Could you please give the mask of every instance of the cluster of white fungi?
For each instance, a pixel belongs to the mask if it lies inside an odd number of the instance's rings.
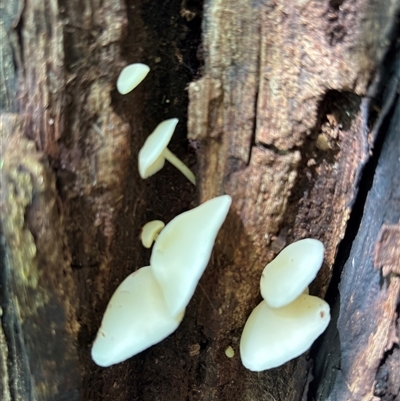
[[[97,365],[105,367],[124,361],[166,338],[177,329],[184,316],[185,310],[209,261],[216,237],[229,211],[232,197],[223,195],[207,201],[195,208],[177,216],[166,225],[160,219],[149,222],[142,229],[141,239],[144,246],[152,249],[149,266],[142,267],[127,277],[115,291],[108,304],[92,348],[92,358]],[[245,367],[256,372],[278,366],[296,357],[308,349],[312,343],[325,329],[329,321],[329,307],[322,299],[304,294],[322,264],[324,248],[318,240],[306,239],[290,245],[272,262],[265,267],[261,280],[261,293],[264,299],[253,311],[245,326],[240,345],[240,354]],[[195,185],[195,176],[167,147],[178,121],[171,119],[160,123],[148,138],[139,153],[139,173],[142,178],[147,178],[159,171],[167,160],[175,166]],[[117,89],[122,94],[128,94],[148,75],[149,67],[143,64],[132,64],[123,69],[117,81]],[[233,349],[225,354],[233,357]]]
[[[330,320],[330,307],[324,300],[308,294],[308,286],[315,277],[322,264],[324,255],[324,246],[320,241],[313,239],[303,239],[288,246],[271,262],[265,266],[260,282],[261,294],[264,300],[253,310],[245,325],[241,339],[240,346],[241,359],[244,366],[253,371],[261,371],[279,366],[300,355],[309,349],[312,344],[325,330]]]

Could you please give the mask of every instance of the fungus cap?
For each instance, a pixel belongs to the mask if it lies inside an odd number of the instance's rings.
[[[179,215],[168,223],[157,238],[153,247],[150,264],[156,279],[162,289],[170,313],[174,316],[187,306],[208,263],[217,234],[227,215],[231,204],[231,197],[227,194],[207,201],[195,208]]]
[[[330,309],[328,304],[320,298],[304,294],[290,304],[281,308],[272,308],[263,300],[252,312],[245,325],[240,342],[240,353],[243,365],[249,370],[257,372],[277,367],[300,355],[310,348],[312,344],[325,330],[330,320]]]
[[[138,163],[140,177],[145,179],[153,175],[163,168],[166,159],[185,175],[194,185],[195,183],[195,179],[194,175],[187,166],[176,157],[167,147],[170,141],[179,120],[175,118],[162,121],[148,137],[139,152]]]
[[[123,68],[117,80],[116,86],[119,93],[124,95],[130,92],[140,84],[147,75],[150,69],[147,65],[139,63],[134,63],[136,64],[131,64]]]
[[[142,268],[131,274],[121,283],[112,296],[107,307],[91,351],[92,358],[97,365],[105,367],[121,362],[133,356],[164,339],[176,330],[184,314],[183,310],[176,317],[172,317],[166,306],[161,289],[155,279],[149,266]]]
[[[231,347],[233,346],[228,346],[225,351],[225,355],[229,358],[233,358],[235,354],[235,352],[233,348]]]
[[[161,231],[165,226],[164,222],[160,220],[154,220],[145,224],[142,229],[141,236],[141,241],[144,247],[148,248],[152,248],[151,247],[153,243],[156,239]]]
[[[260,284],[261,294],[264,299],[271,307],[278,308],[286,305],[292,302],[302,293],[315,277],[322,264],[324,256],[324,248],[323,243],[315,239],[304,239],[293,243],[282,250],[275,259],[265,266],[261,277]]]
[[[168,146],[177,124],[179,120],[177,118],[173,118],[161,122],[150,135],[149,135],[139,153],[139,173],[142,178],[147,178],[160,170],[164,166],[165,158],[160,157],[164,149]]]

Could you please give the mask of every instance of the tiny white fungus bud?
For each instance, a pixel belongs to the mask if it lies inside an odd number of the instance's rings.
[[[110,300],[102,320],[101,326],[98,332],[91,351],[92,357],[95,363],[100,366],[107,367],[126,360],[164,339],[176,330],[185,314],[182,310],[174,317],[169,313],[160,287],[153,275],[151,268],[147,266],[140,269],[128,276],[117,288]]]
[[[145,179],[153,175],[163,168],[166,159],[172,164],[190,181],[195,185],[195,177],[191,170],[167,148],[179,119],[175,118],[172,119],[166,120],[159,124],[146,140],[139,152],[138,165],[139,163],[139,173],[141,178]]]
[[[151,248],[151,247],[153,243],[157,238],[162,229],[166,226],[165,225],[161,220],[154,220],[145,224],[142,229],[141,236],[141,241],[144,247],[147,248]]]
[[[283,249],[275,259],[265,266],[261,277],[260,284],[261,294],[264,299],[271,307],[278,308],[287,305],[296,299],[302,293],[315,277],[322,264],[324,255],[324,248],[323,243],[315,239],[304,239],[293,243]]]
[[[140,63],[134,63],[136,64],[131,64],[123,68],[117,80],[116,86],[119,93],[124,95],[130,92],[140,84],[144,79],[147,75],[150,69],[147,65]]]
[[[230,346],[229,345],[225,351],[225,355],[229,358],[233,358],[233,357],[235,353],[232,347]]]
[[[281,308],[272,308],[263,300],[252,312],[245,325],[240,343],[240,353],[243,365],[248,369],[256,372],[277,367],[300,355],[310,348],[313,342],[321,335],[328,325],[330,320],[330,309],[328,304],[320,298],[303,294],[292,303]]]

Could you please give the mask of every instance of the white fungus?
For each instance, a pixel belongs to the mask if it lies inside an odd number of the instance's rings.
[[[124,95],[130,92],[140,84],[147,75],[150,69],[147,65],[139,63],[134,63],[136,64],[131,64],[123,68],[117,80],[116,86],[119,93]]]
[[[231,204],[231,197],[227,194],[207,201],[199,206],[176,217],[167,224],[158,237],[153,247],[150,263],[155,277],[162,289],[170,313],[175,316],[187,306],[208,263],[217,234],[227,215]]]
[[[271,307],[278,308],[289,304],[302,294],[315,277],[322,264],[324,256],[324,248],[323,243],[315,239],[304,239],[291,244],[283,249],[277,257],[273,261],[266,265],[262,274],[260,282],[261,295],[264,299]]]
[[[185,177],[195,185],[195,177],[191,170],[167,148],[179,119],[174,118],[172,119],[166,120],[159,124],[146,140],[143,146],[139,152],[139,158],[138,162],[139,166],[139,173],[141,178],[145,179],[153,175],[163,168],[166,159],[185,175]]]
[[[151,247],[153,243],[157,238],[162,229],[164,228],[165,224],[160,220],[154,220],[145,224],[142,229],[141,236],[141,241],[144,247],[147,248],[151,248]]]
[[[330,312],[329,305],[320,298],[304,294],[290,304],[281,308],[271,308],[264,300],[255,308],[247,321],[242,334],[240,345],[240,353],[243,365],[249,370],[257,372],[277,367],[300,355],[310,348],[312,344],[322,333],[326,328],[330,320]]]
[[[225,351],[225,355],[229,358],[233,358],[235,353],[233,348],[230,346],[228,346]]]
[[[100,366],[107,367],[125,360],[133,356],[164,339],[176,330],[184,315],[184,309],[173,317],[168,310],[160,287],[153,275],[151,268],[147,266],[140,269],[128,276],[119,286],[114,293],[109,302],[91,352],[94,362]]]

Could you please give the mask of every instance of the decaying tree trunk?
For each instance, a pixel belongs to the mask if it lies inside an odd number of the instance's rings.
[[[294,400],[396,400],[400,398],[399,302],[400,296],[400,102],[397,94],[400,71],[398,51],[400,2],[396,0],[316,1],[200,1],[143,2],[139,0],[29,1],[15,0],[1,4],[0,179],[1,236],[0,252],[0,400],[30,400],[167,400]],[[166,222],[205,199],[224,193],[232,195],[232,209],[219,235],[210,264],[178,330],[166,340],[124,363],[106,369],[95,366],[89,351],[111,293],[129,273],[149,263],[150,252],[143,249],[138,238],[142,225],[155,217]],[[309,352],[277,369],[260,373],[249,372],[240,364],[239,339],[250,310],[260,301],[259,280],[262,269],[285,245],[304,237],[318,238],[326,245],[325,263],[310,292],[326,298],[332,307],[332,324]],[[196,190],[169,164],[155,176],[143,182],[137,172],[137,157],[141,144],[158,123],[173,116],[181,119],[170,148],[196,172],[198,183]],[[132,62],[147,62],[152,72],[135,91],[124,97],[115,92],[115,80],[122,66]],[[224,353],[229,345],[236,351],[231,360]]]

